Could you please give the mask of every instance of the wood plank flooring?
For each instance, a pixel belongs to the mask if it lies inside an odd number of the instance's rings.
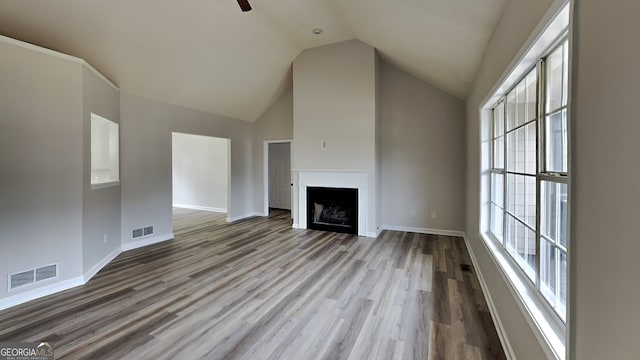
[[[386,231],[377,239],[317,231],[292,229],[288,212],[274,211],[269,218],[254,218],[231,224],[226,223],[222,214],[174,208],[175,240],[123,253],[96,275],[88,284],[0,312],[0,341],[49,341],[54,344],[56,359],[505,359],[504,355],[473,269],[465,272],[460,265],[471,265],[463,240],[453,237]]]

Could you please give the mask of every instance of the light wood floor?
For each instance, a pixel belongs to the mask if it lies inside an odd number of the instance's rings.
[[[462,238],[386,231],[377,239],[317,231],[290,229],[289,212],[274,211],[270,218],[255,218],[231,224],[225,223],[222,215],[208,212],[174,209],[175,240],[123,253],[84,286],[44,298],[0,312],[0,341],[49,341],[54,344],[56,359],[397,359],[505,359],[473,269],[466,271],[463,267],[471,264]]]

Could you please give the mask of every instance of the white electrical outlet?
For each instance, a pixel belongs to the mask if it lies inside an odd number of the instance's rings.
[[[416,216],[416,211],[414,208],[411,212],[411,217],[415,218]]]
[[[107,234],[103,234],[103,238],[104,244],[107,244],[108,240],[108,236]]]
[[[436,211],[432,211],[431,213],[431,217],[432,219],[436,219],[437,216]]]

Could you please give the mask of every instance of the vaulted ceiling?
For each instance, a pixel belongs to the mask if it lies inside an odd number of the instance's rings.
[[[304,49],[356,38],[377,48],[381,58],[462,99],[466,96],[484,51],[502,13],[505,0],[249,0],[254,10],[242,13],[234,0],[0,0],[0,34],[35,44],[85,59],[124,91],[155,100],[253,122],[291,85],[291,65],[296,56]],[[316,27],[324,30],[318,36],[311,31]]]

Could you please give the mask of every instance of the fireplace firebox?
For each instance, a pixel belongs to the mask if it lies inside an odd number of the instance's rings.
[[[353,234],[358,234],[358,189],[342,188],[307,187],[307,228],[312,229],[337,232]]]

